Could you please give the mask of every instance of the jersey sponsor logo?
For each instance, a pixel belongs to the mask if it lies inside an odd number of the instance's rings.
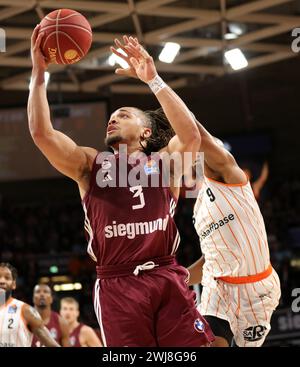
[[[71,336],[69,339],[70,340],[70,344],[73,348],[75,346],[76,340],[75,336]]]
[[[234,214],[230,214],[221,219],[216,222],[213,222],[208,225],[207,229],[204,230],[200,235],[200,239],[204,239],[210,235],[216,230],[217,230],[221,227],[227,224],[235,219]]]
[[[194,326],[195,330],[199,332],[199,333],[203,333],[205,329],[205,325],[204,324],[200,319],[196,319],[194,322]]]
[[[8,313],[11,314],[15,314],[17,311],[17,305],[13,304],[15,305],[10,305],[8,309]]]
[[[0,347],[15,347],[15,344],[14,343],[0,342]]]
[[[252,342],[260,340],[264,337],[267,329],[265,326],[261,325],[255,325],[257,326],[253,326],[249,327],[243,331],[243,336],[246,341]]]
[[[146,222],[125,223],[121,223],[117,224],[114,220],[111,225],[107,225],[104,229],[106,238],[119,237],[127,237],[128,239],[132,239],[139,235],[149,234],[158,231],[166,231],[167,226],[169,219],[169,214],[164,218],[159,218],[155,220]]]
[[[152,159],[148,160],[144,166],[144,170],[146,175],[157,174],[159,174],[159,168],[156,161]]]

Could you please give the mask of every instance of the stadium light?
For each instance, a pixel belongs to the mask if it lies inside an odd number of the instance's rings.
[[[59,270],[57,266],[53,265],[49,268],[50,273],[55,274],[56,272],[57,274]]]
[[[178,43],[171,42],[167,42],[161,52],[159,56],[159,60],[166,63],[172,63],[179,51],[181,47]]]
[[[229,23],[228,26],[230,33],[232,33],[238,36],[241,36],[245,31],[244,27],[242,27],[242,25],[235,23]]]
[[[63,284],[57,284],[53,287],[56,292],[65,291],[81,290],[82,288],[82,284],[80,283],[65,283]]]
[[[246,58],[240,49],[236,48],[225,52],[224,56],[232,68],[232,69],[237,70],[243,69],[244,68],[248,66],[248,62]]]
[[[229,32],[225,34],[224,37],[225,40],[230,40],[238,38],[238,34],[237,36],[235,33],[231,33]]]

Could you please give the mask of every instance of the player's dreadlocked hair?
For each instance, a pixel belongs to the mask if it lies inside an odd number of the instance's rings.
[[[152,152],[156,152],[163,148],[163,147],[167,146],[170,140],[175,134],[175,133],[168,120],[162,108],[156,110],[152,110],[144,111],[144,113],[149,122],[149,127],[151,127],[152,133],[149,138],[144,139],[145,144],[140,143],[142,147],[143,151],[146,155],[150,155]]]

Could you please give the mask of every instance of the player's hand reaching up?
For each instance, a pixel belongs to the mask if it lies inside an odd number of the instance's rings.
[[[123,36],[123,44],[117,39],[113,40],[117,48],[122,50],[125,54],[124,54],[120,52],[114,47],[113,46],[110,48],[113,53],[117,56],[124,60],[128,64],[128,68],[117,68],[115,71],[116,74],[125,76],[130,77],[136,78],[138,79],[135,69],[132,64],[130,60],[130,59],[133,55],[130,52],[130,51],[125,48],[129,43],[129,39],[133,38],[131,37],[128,38],[125,34],[125,36]],[[135,40],[137,41],[136,37]]]
[[[31,55],[33,66],[33,72],[44,72],[48,67],[49,62],[47,61],[40,48],[43,36],[43,33],[39,33],[40,25],[37,25],[34,30],[31,37]]]
[[[157,74],[156,68],[153,59],[143,47],[141,46],[136,38],[124,36],[123,38],[124,42],[123,46],[120,41],[116,39],[115,43],[117,47],[122,49],[126,54],[126,56],[117,51],[114,47],[111,47],[111,51],[115,54],[120,57],[128,63],[129,68],[123,69],[117,69],[116,73],[120,75],[125,75],[125,76],[138,78],[144,82],[147,83],[153,79]]]

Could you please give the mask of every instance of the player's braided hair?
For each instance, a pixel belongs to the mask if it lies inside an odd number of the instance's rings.
[[[162,108],[155,110],[148,110],[144,112],[149,123],[149,127],[151,127],[152,132],[150,137],[143,140],[146,144],[140,143],[142,147],[143,151],[146,155],[150,155],[152,151],[153,152],[157,152],[168,144],[170,140],[175,134],[175,133],[168,120]]]

